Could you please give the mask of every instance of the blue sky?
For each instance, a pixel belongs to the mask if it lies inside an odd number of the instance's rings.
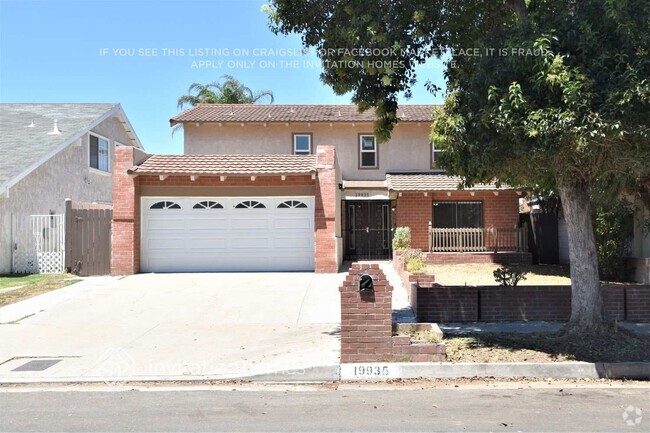
[[[193,81],[205,83],[218,80],[225,74],[231,74],[254,90],[268,89],[273,91],[276,103],[350,103],[350,96],[337,96],[318,79],[321,69],[315,55],[302,56],[299,36],[276,36],[268,29],[266,15],[260,11],[264,0],[228,0],[198,1],[164,0],[58,1],[0,0],[0,102],[121,102],[146,150],[156,153],[182,153],[182,132],[172,138],[168,120],[178,112],[176,101]],[[441,103],[441,97],[434,98],[424,87],[425,80],[430,79],[443,86],[441,62],[433,60],[418,71],[418,83],[408,103]],[[199,49],[221,50],[215,55],[200,55]]]

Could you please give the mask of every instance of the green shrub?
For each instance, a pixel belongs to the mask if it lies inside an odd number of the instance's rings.
[[[408,248],[403,251],[402,256],[404,263],[408,263],[409,261],[410,260],[414,258],[420,260],[420,261],[424,261],[424,253],[419,249]]]
[[[409,227],[396,227],[392,242],[393,249],[401,251],[408,249],[410,247],[411,237],[411,232]]]
[[[527,272],[522,271],[516,268],[506,267],[508,266],[502,266],[492,272],[496,282],[500,284],[500,286],[517,286],[518,282],[522,280],[526,280],[526,276]]]
[[[407,261],[407,270],[409,273],[416,274],[422,273],[425,271],[425,267],[423,262],[421,258],[413,257]]]
[[[634,214],[635,210],[633,205],[626,200],[620,199],[595,204],[593,215],[594,230],[596,243],[600,277],[609,280],[624,280],[629,277],[625,264],[625,256],[630,255],[631,242],[633,235]]]

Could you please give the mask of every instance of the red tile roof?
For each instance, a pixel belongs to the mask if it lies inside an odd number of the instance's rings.
[[[128,173],[137,174],[170,175],[280,175],[284,174],[291,175],[316,173],[317,158],[315,155],[152,155],[139,165],[133,167]]]
[[[274,104],[270,105],[252,104],[200,104],[185,111],[169,120],[172,125],[179,123],[190,122],[250,122],[255,123],[292,122],[373,122],[377,119],[372,108],[363,113],[359,113],[356,105],[303,105],[295,104],[280,105]],[[432,112],[436,105],[400,105],[397,114],[401,122],[429,122],[433,121]]]
[[[449,176],[444,173],[414,173],[410,174],[387,174],[387,185],[389,190],[396,191],[458,191],[462,180],[459,176]],[[471,191],[484,191],[507,190],[514,189],[507,185],[502,185],[498,187],[494,184],[477,184],[470,188],[462,188],[462,190]]]

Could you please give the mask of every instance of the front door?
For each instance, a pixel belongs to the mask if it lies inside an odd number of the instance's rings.
[[[346,222],[345,237],[345,259],[350,260],[382,260],[391,258],[391,250],[392,236],[391,223],[390,200],[368,200],[364,201],[345,201]]]

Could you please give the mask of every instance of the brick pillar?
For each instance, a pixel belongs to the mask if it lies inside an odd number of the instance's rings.
[[[317,146],[317,153],[316,203],[315,212],[315,272],[320,273],[333,273],[338,271],[337,244],[335,235],[336,221],[336,210],[337,174],[335,146]]]
[[[364,264],[354,263],[340,289],[341,295],[341,363],[360,362],[377,362],[390,361],[392,357],[393,344],[392,339],[392,287],[377,264]],[[358,290],[358,281],[361,274],[371,275],[374,281],[374,294],[361,294]]]
[[[125,275],[139,272],[139,197],[136,178],[130,177],[126,171],[134,166],[134,148],[130,146],[116,146],[113,170],[113,216],[111,258],[111,275]]]

